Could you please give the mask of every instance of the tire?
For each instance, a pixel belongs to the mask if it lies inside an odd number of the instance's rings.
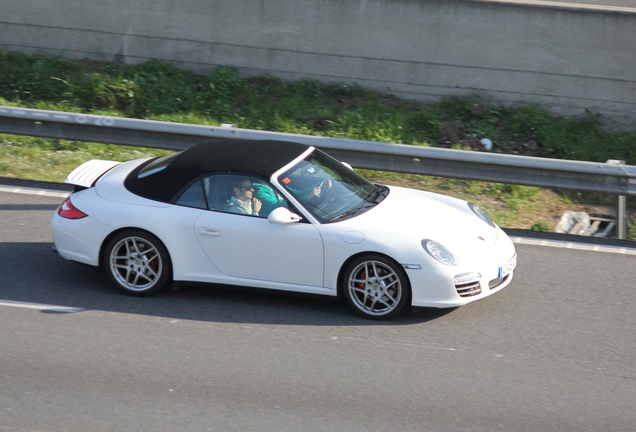
[[[366,318],[380,320],[394,317],[402,313],[406,305],[410,303],[411,293],[410,283],[403,269],[391,260],[381,255],[372,254],[361,257],[355,260],[347,267],[342,280],[342,292],[348,304],[354,312]]]
[[[140,230],[129,230],[118,234],[110,240],[105,250],[104,269],[112,282],[127,294],[137,296],[148,296],[156,293],[163,289],[171,279],[172,269],[170,258],[166,248],[156,236]]]

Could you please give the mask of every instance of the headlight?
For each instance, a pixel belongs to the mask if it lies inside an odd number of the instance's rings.
[[[487,214],[480,208],[476,205],[472,203],[468,203],[469,208],[473,211],[473,213],[483,221],[489,225],[494,228],[497,226]]]
[[[441,263],[447,265],[454,265],[455,263],[453,255],[444,247],[436,241],[426,239],[421,242],[422,246],[427,253],[435,259]]]

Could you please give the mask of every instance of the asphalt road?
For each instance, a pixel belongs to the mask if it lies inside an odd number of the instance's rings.
[[[66,262],[51,251],[50,216],[62,198],[0,192],[0,431],[153,431],[462,431],[584,431],[623,432],[636,431],[636,299],[636,255],[518,244],[519,263],[514,282],[495,296],[454,310],[422,310],[394,321],[378,323],[356,318],[339,302],[219,289],[183,289],[143,300],[118,294],[99,271]],[[33,303],[81,308],[65,310]]]

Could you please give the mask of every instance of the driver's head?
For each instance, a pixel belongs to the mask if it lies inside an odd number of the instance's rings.
[[[317,173],[318,169],[315,165],[311,164],[306,164],[308,165],[301,170],[301,175],[304,177],[313,175]]]

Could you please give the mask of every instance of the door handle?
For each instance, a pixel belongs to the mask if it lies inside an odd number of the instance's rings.
[[[199,227],[198,230],[199,234],[204,237],[220,237],[221,233],[217,230],[212,228],[206,227]]]

